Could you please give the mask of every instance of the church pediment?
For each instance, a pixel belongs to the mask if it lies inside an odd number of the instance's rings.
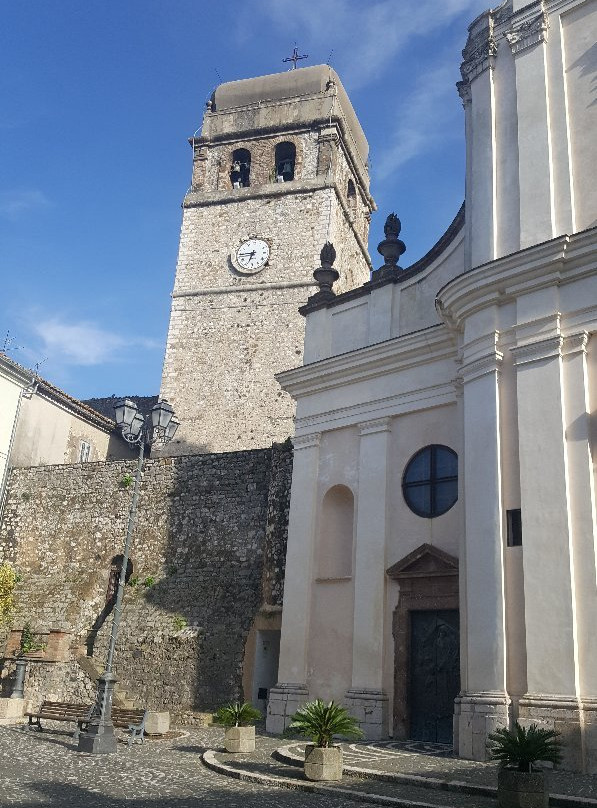
[[[458,559],[447,553],[429,544],[423,544],[386,570],[387,574],[390,578],[398,580],[406,578],[445,576],[458,576]]]

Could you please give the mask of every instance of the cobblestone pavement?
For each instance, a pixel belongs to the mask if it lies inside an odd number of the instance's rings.
[[[191,729],[179,738],[137,744],[132,748],[120,743],[116,755],[92,756],[78,752],[64,724],[46,722],[47,731],[39,733],[24,727],[0,727],[0,806],[70,808],[194,808],[200,805],[233,808],[273,808],[277,805],[292,808],[357,808],[366,793],[408,802],[431,804],[440,808],[489,808],[497,804],[492,796],[424,788],[417,784],[390,782],[375,778],[364,779],[347,774],[338,786],[330,785],[330,794],[315,794],[240,780],[208,770],[200,761],[202,751],[222,748],[223,730],[215,728]],[[410,775],[482,786],[496,786],[495,764],[475,763],[454,758],[446,747],[385,743],[344,745],[346,765],[375,770],[382,775]],[[217,758],[233,769],[288,778],[298,782],[304,778],[301,769],[272,758],[272,753],[281,746],[290,746],[290,753],[301,754],[303,744],[259,734],[256,752],[249,755],[216,754]],[[597,778],[553,772],[551,792],[597,799]],[[335,793],[334,788],[351,789],[356,796]]]
[[[382,775],[405,775],[426,778],[430,785],[434,785],[433,781],[484,788],[495,788],[497,784],[497,764],[473,762],[455,757],[445,745],[407,742],[386,741],[370,743],[343,744],[345,765],[378,772]],[[264,736],[259,738],[255,752],[250,755],[218,755],[218,759],[237,768],[280,776],[299,776],[288,764],[292,755],[303,755],[305,744]],[[345,773],[341,785],[356,791],[421,800],[439,805],[453,804],[478,807],[495,804],[495,798],[481,794],[470,795],[449,791],[443,796],[438,789],[420,788],[410,791],[405,783],[378,782],[370,778],[362,780]],[[550,793],[597,801],[597,776],[573,774],[568,772],[552,771],[549,776]],[[271,760],[272,753],[279,747],[287,747],[289,753],[282,762]]]
[[[397,772],[449,780],[454,780],[482,786],[495,786],[497,781],[497,764],[493,762],[482,763],[465,760],[453,756],[450,749],[444,745],[407,742],[384,741],[366,744],[365,743],[345,745],[347,765],[364,767],[387,772]],[[549,775],[550,792],[559,794],[586,798],[597,799],[597,775],[583,775],[559,771],[551,771]],[[304,747],[298,747],[302,752]]]
[[[64,725],[53,725],[47,722],[48,731],[41,733],[24,728],[0,727],[0,806],[71,808],[197,808],[201,806],[224,806],[228,808],[274,808],[281,806],[292,808],[355,808],[362,804],[334,796],[319,795],[244,782],[215,774],[204,767],[200,761],[200,754],[207,747],[216,748],[221,745],[222,731],[213,729],[192,730],[186,737],[168,741],[150,741],[129,748],[123,743],[116,754],[92,756],[78,752]]]

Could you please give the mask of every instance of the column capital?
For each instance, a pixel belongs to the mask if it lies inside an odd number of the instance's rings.
[[[473,32],[469,30],[469,37],[463,52],[463,61],[461,65],[461,75],[464,83],[469,83],[479,75],[489,69],[493,70],[497,53],[497,41],[493,32],[493,19],[489,13],[486,20],[487,26]]]
[[[543,3],[541,3],[541,9],[537,15],[518,24],[513,26],[505,35],[514,57],[533,46],[547,41],[549,25],[549,18]]]
[[[484,355],[462,365],[460,371],[460,376],[464,385],[483,376],[491,374],[499,374],[503,360],[503,352],[496,350]]]
[[[296,452],[303,449],[314,448],[319,447],[321,438],[321,432],[316,432],[310,434],[298,436],[294,435],[291,439],[294,450]]]
[[[360,436],[364,436],[381,432],[391,432],[391,417],[385,417],[380,419],[359,423],[359,432]]]
[[[462,375],[458,375],[451,381],[454,387],[454,391],[457,399],[462,399],[464,392],[464,379]]]
[[[472,94],[471,90],[470,81],[468,79],[457,82],[456,86],[464,108],[465,110],[472,105]]]
[[[590,334],[586,331],[583,331],[568,335],[563,338],[562,353],[564,356],[579,353],[586,354]]]
[[[527,343],[511,348],[514,364],[518,366],[548,358],[558,357],[562,355],[563,338],[558,335]]]

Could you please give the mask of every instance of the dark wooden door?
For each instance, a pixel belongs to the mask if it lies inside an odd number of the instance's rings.
[[[452,724],[454,701],[460,689],[459,666],[459,614],[457,610],[410,611],[410,684],[409,693],[410,737],[415,740],[452,744],[453,732]]]

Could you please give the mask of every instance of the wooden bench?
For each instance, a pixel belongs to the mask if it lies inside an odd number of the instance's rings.
[[[74,704],[66,702],[54,702],[45,700],[37,711],[25,712],[29,719],[29,727],[35,726],[38,731],[43,731],[41,719],[57,721],[64,721],[77,723],[77,728],[73,736],[76,741],[80,733],[86,730],[92,715],[93,706],[80,704]],[[129,747],[136,740],[144,741],[144,736],[146,713],[145,709],[133,709],[112,707],[111,716],[114,727],[125,728],[131,733],[128,740]]]
[[[75,704],[64,702],[56,702],[44,700],[38,711],[29,711],[24,714],[29,717],[29,727],[35,726],[39,732],[43,731],[41,719],[57,721],[77,722],[81,719],[86,719],[89,715],[92,709],[89,705],[79,704]]]

